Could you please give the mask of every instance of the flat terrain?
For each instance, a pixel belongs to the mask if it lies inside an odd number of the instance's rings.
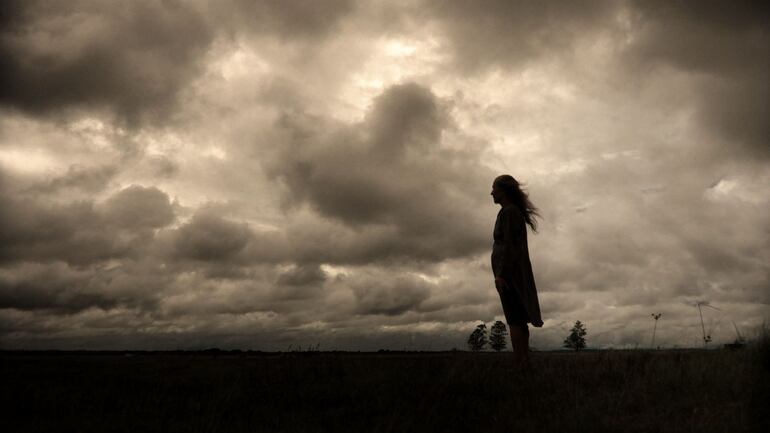
[[[535,369],[530,375],[507,370],[512,354],[452,352],[422,353],[352,353],[318,352],[267,353],[249,352],[101,352],[0,352],[0,421],[3,431],[14,432],[410,432],[735,432],[769,431],[767,415],[761,412],[767,406],[770,378],[767,345],[732,351],[605,351],[574,353],[540,352],[533,354]]]

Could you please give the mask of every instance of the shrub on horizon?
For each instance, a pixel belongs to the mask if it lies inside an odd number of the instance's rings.
[[[469,337],[467,343],[470,349],[475,352],[483,350],[484,346],[487,344],[486,325],[483,323],[479,324]]]
[[[496,321],[492,326],[490,330],[489,343],[491,348],[498,352],[506,348],[507,326],[501,321]]]
[[[575,323],[568,336],[564,341],[564,347],[572,349],[578,351],[586,347],[585,335],[588,334],[584,324],[578,320]]]

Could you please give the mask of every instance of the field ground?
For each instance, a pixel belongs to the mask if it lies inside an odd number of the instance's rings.
[[[548,352],[533,352],[534,370],[529,376],[508,370],[511,353],[424,352],[420,353],[291,352],[287,353],[229,352],[0,352],[0,424],[5,432],[488,432],[770,432],[767,414],[763,412],[770,400],[770,354],[765,343],[741,350]]]

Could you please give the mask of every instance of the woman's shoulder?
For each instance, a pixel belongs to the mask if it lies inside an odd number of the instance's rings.
[[[524,216],[521,210],[514,204],[510,204],[510,205],[503,207],[500,212],[500,216],[516,221],[520,220],[524,221]]]

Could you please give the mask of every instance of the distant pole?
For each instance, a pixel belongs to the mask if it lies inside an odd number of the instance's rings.
[[[654,327],[652,337],[651,346],[654,350],[655,346],[655,338],[656,332],[657,322],[662,315],[661,313],[656,314],[654,313],[650,315],[654,318]]]
[[[699,311],[700,319],[702,327],[702,332],[704,344],[704,348],[707,348],[707,345],[709,340],[706,335],[705,330],[705,328],[702,315],[702,310],[701,308],[702,302],[698,302],[697,305]]]
[[[744,342],[744,339],[739,330],[737,326],[733,320],[732,323],[736,332],[737,338],[739,342]]]

